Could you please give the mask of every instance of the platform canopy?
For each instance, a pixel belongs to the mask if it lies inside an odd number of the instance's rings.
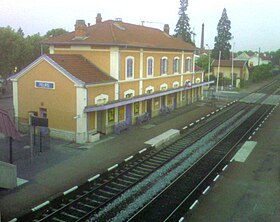
[[[14,124],[9,115],[7,111],[6,111],[0,107],[0,133],[4,133],[3,134],[16,140],[20,140],[20,136],[21,137]]]

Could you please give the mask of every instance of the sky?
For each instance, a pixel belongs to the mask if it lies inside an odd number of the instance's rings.
[[[136,1],[130,0],[67,0],[50,0],[46,1],[36,0],[0,0],[0,27],[5,27],[9,26],[16,30],[21,27],[26,35],[32,35],[38,33],[43,35],[48,31],[55,28],[63,28],[69,31],[74,31],[74,24],[77,19],[84,19],[88,23],[95,24],[95,20],[97,13],[101,13],[103,21],[111,19],[120,18],[125,22],[140,25],[141,21],[145,21],[143,25],[163,29],[163,24],[169,24],[170,28],[170,34],[174,34],[174,30],[179,17],[178,13],[180,4],[180,0],[140,0]],[[190,20],[191,29],[196,33],[195,40],[196,46],[200,47],[202,23],[205,25],[205,43],[212,49],[214,45],[214,39],[217,34],[217,25],[221,17],[223,9],[226,8],[228,17],[231,22],[231,32],[234,38],[230,41],[234,51],[248,50],[257,51],[275,51],[280,49],[280,32],[279,11],[280,5],[279,0],[188,0],[189,5],[186,12]]]

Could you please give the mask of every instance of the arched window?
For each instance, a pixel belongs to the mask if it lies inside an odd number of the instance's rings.
[[[173,60],[173,72],[175,73],[179,73],[180,67],[180,59],[177,57],[176,56]]]
[[[109,98],[109,96],[105,94],[101,94],[95,97],[95,104],[98,105],[106,104],[108,102]]]
[[[164,83],[160,85],[160,91],[166,91],[168,89],[168,85],[165,83]]]
[[[130,89],[124,92],[124,98],[130,98],[134,97],[135,93],[135,90],[131,89]]]
[[[173,88],[179,88],[179,83],[180,82],[177,81],[173,82]]]
[[[147,94],[150,94],[154,92],[154,87],[152,86],[148,86],[145,90],[146,95]]]
[[[191,72],[192,70],[192,59],[189,57],[187,57],[186,60],[185,68],[185,72]]]
[[[129,57],[126,58],[126,79],[132,79],[134,76],[134,57],[129,56]]]
[[[168,74],[168,58],[167,57],[163,57],[161,60],[160,69],[160,74],[163,75],[164,74]]]
[[[152,57],[148,57],[147,60],[147,77],[149,77],[153,76],[154,72],[154,58]]]

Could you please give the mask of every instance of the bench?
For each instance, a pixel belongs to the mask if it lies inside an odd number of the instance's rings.
[[[160,113],[163,114],[167,114],[171,113],[171,109],[170,108],[166,106],[162,106],[160,109]]]
[[[123,131],[128,129],[129,128],[129,124],[128,124],[124,121],[122,122],[120,122],[115,125],[115,133],[118,134],[119,134]]]
[[[148,122],[150,119],[150,114],[147,112],[144,113],[136,118],[136,124],[141,125],[145,122]]]

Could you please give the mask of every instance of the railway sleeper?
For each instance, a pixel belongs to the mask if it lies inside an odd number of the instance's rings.
[[[136,177],[141,178],[142,178],[145,174],[142,173],[142,174],[138,172],[130,171],[132,172],[128,172],[128,174],[130,174]]]
[[[73,219],[77,220],[75,219],[79,219],[80,218],[76,216],[64,211],[63,212],[62,210],[61,215],[63,215],[64,218],[64,216],[69,218],[69,220]]]
[[[152,169],[149,167],[143,167],[141,166],[143,165],[139,166],[135,169],[139,169],[145,172],[150,173]],[[141,171],[140,170],[140,172],[141,172]]]
[[[70,207],[72,213],[72,211],[74,211],[84,214],[85,214],[88,212],[84,210],[76,207],[71,206],[73,207]]]
[[[56,217],[52,218],[52,221],[61,222],[67,222],[67,221],[60,219]]]
[[[112,182],[113,185],[124,188],[128,188],[127,187],[126,185],[114,182]]]
[[[105,188],[111,190],[118,192],[121,190],[122,190],[122,189],[114,187],[107,185],[106,184]],[[111,185],[113,185],[112,183]]]
[[[122,181],[120,182],[128,184],[128,186],[134,183],[133,181],[129,181],[122,178],[118,178],[117,180]]]
[[[103,203],[103,202],[90,198],[86,198],[86,201],[89,201],[90,203],[97,204],[97,206],[98,206]]]
[[[106,190],[100,189],[99,192],[106,194],[108,194],[110,196],[114,196],[117,194]],[[106,187],[105,186],[105,188],[106,188]]]
[[[148,161],[147,161],[141,165],[144,166],[148,168],[151,168],[152,170],[156,168],[158,165],[159,164],[153,164],[152,162]]]
[[[148,161],[151,162],[158,165],[158,166],[162,164],[164,161],[165,160],[158,160],[154,158],[152,158]]]
[[[127,178],[134,181],[134,182],[137,181],[138,181],[138,179],[134,177],[127,175],[123,175],[123,177]]]
[[[97,207],[94,207],[96,206],[90,205],[87,203],[82,202],[78,202],[77,204],[89,209],[93,209]]]

